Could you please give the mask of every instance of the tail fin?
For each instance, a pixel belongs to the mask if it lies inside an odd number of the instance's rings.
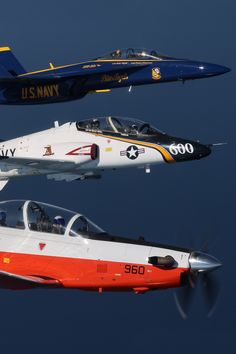
[[[25,70],[16,58],[9,47],[0,47],[0,76],[5,77],[16,76],[22,74],[26,72]]]

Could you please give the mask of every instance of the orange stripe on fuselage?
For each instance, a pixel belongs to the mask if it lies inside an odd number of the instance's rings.
[[[19,275],[44,277],[59,280],[63,287],[68,288],[76,288],[88,290],[97,290],[100,288],[104,290],[128,291],[136,288],[144,288],[153,289],[175,287],[180,286],[180,274],[187,269],[181,268],[171,269],[169,270],[158,268],[151,265],[117,262],[60,257],[47,256],[0,252],[0,269],[4,271]],[[136,274],[126,273],[125,265],[135,266],[135,270],[141,267],[142,273],[144,269],[144,274]],[[6,257],[10,259],[10,263],[3,263]],[[0,276],[0,288],[1,286],[1,274]]]
[[[165,161],[169,163],[174,163],[175,161],[171,155],[166,149],[161,146],[157,144],[145,142],[137,140],[128,139],[116,137],[111,136],[97,133],[94,133],[94,135],[102,137],[120,141],[134,144],[152,148],[160,152]]]

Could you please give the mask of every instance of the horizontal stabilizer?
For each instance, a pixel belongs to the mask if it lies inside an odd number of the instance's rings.
[[[16,274],[3,271],[0,270],[0,288],[3,288],[15,290],[21,290],[31,288],[44,286],[51,287],[60,287],[61,285],[59,281],[55,279],[46,279],[36,276],[24,276]]]

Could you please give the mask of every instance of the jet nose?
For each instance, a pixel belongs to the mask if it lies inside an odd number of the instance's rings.
[[[206,157],[212,153],[210,145],[206,145],[197,143],[196,145],[195,143],[195,157],[196,159],[200,159],[204,157]]]
[[[197,252],[195,251],[190,254],[189,261],[190,269],[194,271],[203,272],[213,271],[222,266],[222,265],[219,260],[218,260],[214,257],[208,254],[201,252]]]
[[[221,75],[231,71],[231,69],[227,67],[215,64],[207,63],[198,63],[198,65],[199,73],[202,74],[203,77],[214,76]]]
[[[201,144],[199,142],[182,139],[176,138],[170,138],[169,142],[166,146],[170,153],[173,158],[176,162],[189,161],[203,158],[211,154],[211,145],[207,145]]]

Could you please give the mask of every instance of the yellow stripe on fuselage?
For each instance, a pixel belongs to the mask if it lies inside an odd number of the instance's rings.
[[[174,163],[175,161],[171,155],[166,149],[159,145],[153,143],[149,143],[136,140],[121,138],[101,134],[97,133],[93,133],[94,135],[102,137],[111,139],[112,140],[116,140],[120,141],[134,144],[152,148],[160,152],[166,162],[170,163]]]
[[[101,59],[94,60],[97,62],[141,62],[139,63],[146,62],[160,62],[160,60],[148,59],[146,60],[142,59],[144,60],[136,59],[103,59],[105,60]]]
[[[19,77],[23,77],[28,75],[32,75],[44,72],[49,72],[54,70],[66,68],[89,63],[94,62],[132,62],[138,62],[142,63],[149,62],[161,62],[158,60],[138,60],[130,59],[124,60],[126,59],[114,60],[101,60],[97,59],[99,60],[81,62],[73,64],[69,64],[67,65],[61,66],[50,68],[40,70],[31,72],[29,72],[19,75]]]
[[[110,89],[102,89],[100,90],[95,90],[96,93],[104,93],[109,92],[112,90]]]
[[[9,51],[11,51],[10,47],[0,47],[0,52]]]
[[[20,77],[36,74],[44,72],[48,72],[53,71],[57,69],[61,69],[69,67],[72,67],[80,64],[84,64],[88,62],[82,62],[80,63],[79,63],[67,65],[55,67],[52,68],[52,67],[45,69],[40,70],[31,72],[29,72],[19,75],[19,77]]]

